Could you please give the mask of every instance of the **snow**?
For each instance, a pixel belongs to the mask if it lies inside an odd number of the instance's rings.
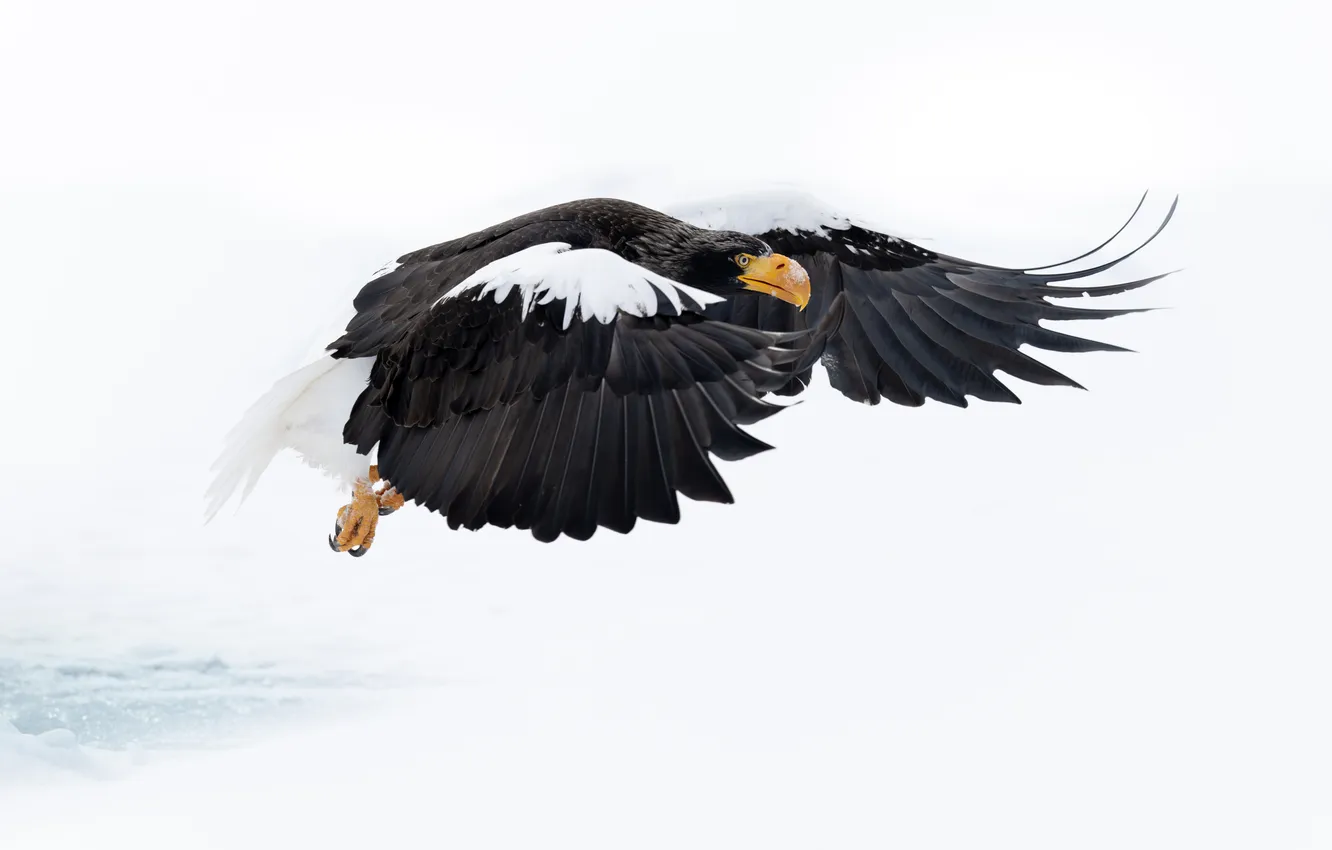
[[[1332,201],[1320,83],[1328,77],[1315,11],[1269,3],[1261,16],[1212,16],[1198,39],[1196,9],[1155,3],[1084,13],[1071,7],[819,6],[677,3],[658,6],[465,7],[390,4],[350,18],[302,3],[243,4],[202,22],[189,7],[19,4],[0,35],[4,115],[27,132],[0,137],[0,231],[6,347],[0,505],[0,848],[52,848],[651,847],[1158,848],[1324,848],[1332,838],[1332,579],[1325,548],[1327,286],[1271,248],[1310,251],[1325,243]],[[410,508],[383,519],[369,557],[338,557],[324,543],[343,497],[288,453],[278,456],[239,514],[200,524],[209,466],[236,417],[299,358],[331,292],[362,284],[383,259],[573,196],[617,195],[660,205],[767,186],[776,177],[959,257],[1017,267],[1062,259],[1114,232],[1146,185],[1154,192],[1124,241],[1145,235],[1179,190],[1180,212],[1162,237],[1124,266],[1124,279],[1182,266],[1187,270],[1113,303],[1171,309],[1069,328],[1133,348],[1140,354],[1038,355],[1091,390],[1016,386],[1025,404],[909,409],[848,404],[819,380],[805,403],[753,426],[777,450],[722,468],[736,505],[683,504],[683,524],[544,546],[517,532],[454,533]],[[735,48],[737,35],[796,55],[790,67]],[[577,102],[549,95],[553,69],[581,85]],[[661,66],[683,44],[709,61]],[[489,38],[439,38],[503,29],[504,62]]]
[[[60,728],[49,729],[39,734],[24,734],[8,721],[0,717],[0,790],[11,784],[39,782],[72,774],[98,778],[113,778],[123,774],[129,762],[125,754],[79,746],[75,733],[68,729]]]
[[[678,312],[682,309],[682,297],[688,297],[697,305],[706,305],[723,300],[718,296],[675,281],[625,260],[614,253],[603,249],[571,249],[570,243],[543,243],[520,251],[485,265],[436,301],[436,306],[451,298],[479,289],[473,297],[479,298],[493,293],[495,302],[502,304],[517,288],[525,317],[534,304],[545,304],[555,300],[564,301],[565,309],[562,327],[568,328],[574,316],[607,324],[622,312],[636,316],[655,315],[660,291]]]

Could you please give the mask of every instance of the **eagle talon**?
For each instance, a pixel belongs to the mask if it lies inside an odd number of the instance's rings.
[[[335,534],[329,539],[330,547],[337,552],[345,552],[355,557],[363,557],[373,543],[378,522],[380,501],[373,490],[373,486],[367,479],[360,479],[354,484],[352,502],[339,509],[335,521]]]
[[[379,508],[378,512],[380,516],[386,516],[402,508],[405,504],[405,499],[395,488],[390,485],[375,493]]]

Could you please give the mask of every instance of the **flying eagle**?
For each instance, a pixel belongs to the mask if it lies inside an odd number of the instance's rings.
[[[696,500],[730,503],[733,497],[710,457],[736,461],[771,448],[742,429],[782,409],[764,396],[799,394],[821,362],[833,387],[854,401],[919,406],[929,399],[965,407],[968,395],[985,401],[1019,402],[994,371],[1039,385],[1080,385],[1018,350],[1021,345],[1062,352],[1125,350],[1047,329],[1040,320],[1101,319],[1139,311],[1074,309],[1046,299],[1117,294],[1146,285],[1166,275],[1098,286],[1061,285],[1107,271],[1153,240],[1171,219],[1175,204],[1152,236],[1124,256],[1082,270],[1054,271],[1105,248],[1124,228],[1093,250],[1061,264],[1023,269],[1002,268],[936,253],[842,215],[809,196],[774,194],[693,205],[666,213],[618,199],[585,199],[553,206],[403,256],[364,285],[314,361],[275,383],[230,433],[208,493],[208,519],[239,489],[243,501],[276,454],[288,447],[351,490],[351,502],[338,511],[330,547],[360,557],[372,547],[379,518],[412,501],[444,516],[452,529],[492,526],[526,528],[539,540],[589,539],[599,526],[627,534],[639,519],[678,523],[678,493]]]

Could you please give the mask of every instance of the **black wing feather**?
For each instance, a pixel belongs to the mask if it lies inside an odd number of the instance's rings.
[[[1158,227],[1143,243],[1114,259],[1081,270],[1058,270],[1098,253],[1120,235],[1142,207],[1142,201],[1115,234],[1093,250],[1059,264],[1022,269],[1004,268],[932,252],[906,241],[855,225],[815,231],[774,230],[756,235],[802,264],[811,277],[811,301],[803,313],[787,303],[745,292],[707,310],[710,318],[768,331],[816,329],[839,303],[836,327],[812,340],[810,353],[819,354],[833,387],[850,398],[875,405],[885,398],[900,405],[919,406],[927,399],[965,407],[968,397],[1000,402],[1019,402],[1018,397],[994,375],[997,370],[1031,383],[1080,387],[1078,383],[1017,350],[1023,345],[1057,352],[1126,351],[1117,346],[1043,328],[1040,322],[1112,318],[1144,310],[1073,308],[1050,303],[1049,299],[1110,296],[1146,286],[1167,275],[1158,275],[1122,283],[1091,286],[1062,285],[1111,270],[1155,240],[1175,214],[1177,198]],[[788,377],[784,385],[765,389],[781,395],[798,395],[811,381],[812,357],[803,357],[796,367],[781,369]]]
[[[740,429],[782,409],[757,397],[790,379],[773,365],[803,355],[792,336],[727,325],[687,310],[672,316],[635,317],[623,314],[608,324],[578,316],[563,327],[564,303],[557,299],[523,314],[521,299],[511,296],[503,302],[464,293],[420,314],[417,327],[379,350],[369,384],[354,406],[343,436],[360,446],[379,445],[379,472],[408,499],[446,516],[451,528],[489,526],[527,528],[537,540],[552,541],[563,535],[585,541],[600,527],[628,533],[639,519],[676,524],[680,517],[678,494],[701,501],[731,502],[732,496],[711,458],[740,459],[771,447]]]

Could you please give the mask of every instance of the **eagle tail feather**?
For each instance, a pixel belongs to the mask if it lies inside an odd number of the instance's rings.
[[[281,378],[251,406],[226,436],[224,447],[211,469],[216,475],[206,491],[205,523],[209,523],[236,492],[240,491],[239,507],[247,499],[274,458],[286,447],[301,449],[298,443],[300,432],[308,429],[308,410],[304,416],[302,409],[318,403],[318,388],[339,364],[347,361],[324,357]]]

